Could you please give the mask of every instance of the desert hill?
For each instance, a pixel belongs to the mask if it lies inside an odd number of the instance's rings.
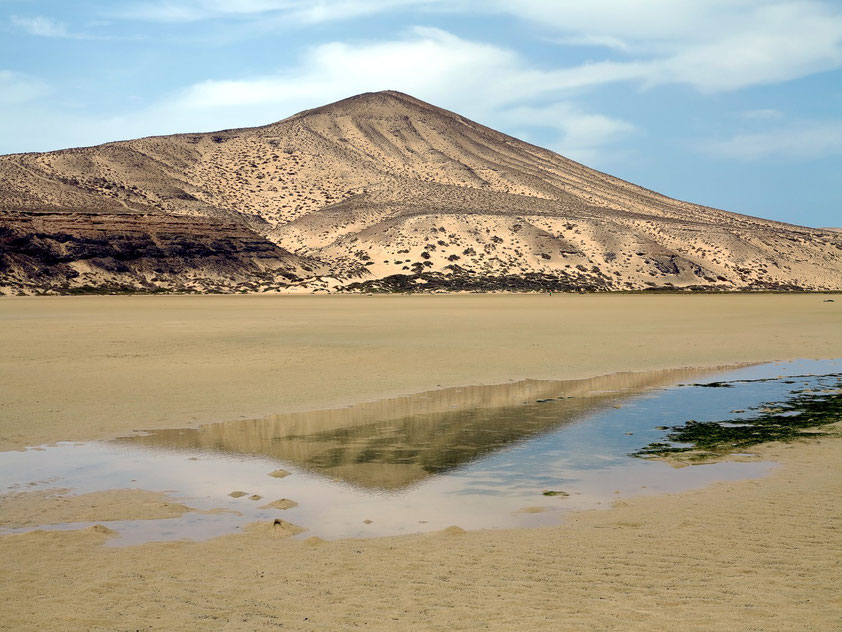
[[[0,156],[0,288],[68,288],[122,283],[150,289],[238,290],[297,289],[503,289],[616,290],[679,287],[733,289],[842,289],[842,233],[784,224],[674,200],[618,179],[395,91],[359,95],[258,128],[147,138],[39,154]],[[125,247],[100,252],[97,241]],[[214,256],[216,236],[228,238]],[[53,275],[54,259],[60,260],[61,272]],[[81,235],[87,246],[73,249]]]

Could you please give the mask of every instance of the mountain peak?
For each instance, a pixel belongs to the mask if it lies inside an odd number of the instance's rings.
[[[364,104],[377,103],[413,103],[423,105],[429,107],[435,107],[430,104],[408,94],[395,90],[388,89],[386,90],[362,93],[322,106],[329,107],[344,103]]]
[[[362,93],[315,108],[302,111],[292,116],[287,121],[315,115],[344,116],[361,117],[365,118],[378,117],[401,116],[425,112],[429,114],[433,113],[450,118],[463,118],[452,112],[438,107],[405,93],[394,90],[385,90],[381,91]]]
[[[675,200],[601,173],[393,89],[359,94],[263,127],[148,138],[62,152],[0,157],[0,205],[23,212],[7,219],[10,249],[52,231],[57,237],[42,259],[65,257],[65,234],[74,234],[94,254],[75,264],[86,276],[68,268],[60,282],[83,285],[122,279],[119,264],[95,264],[101,243],[120,243],[127,224],[113,216],[137,212],[131,234],[142,234],[145,221],[150,244],[168,225],[167,215],[211,218],[254,231],[253,239],[231,229],[231,252],[242,253],[243,265],[237,271],[190,264],[208,278],[241,278],[250,263],[252,276],[272,288],[293,282],[322,288],[419,289],[528,289],[639,290],[648,288],[761,289],[839,289],[842,285],[842,234],[794,227]],[[18,274],[5,285],[36,284],[29,250],[21,250],[10,263],[3,260],[4,219],[0,211],[0,281]],[[145,283],[154,283],[154,270],[167,268],[146,255],[133,272]],[[213,226],[208,222],[200,238],[183,228],[184,218],[172,229],[188,242],[212,243]],[[79,217],[65,215],[73,209],[103,216],[87,229],[73,228]],[[110,227],[114,238],[91,240],[101,224]],[[57,216],[52,219],[32,215],[43,210]]]

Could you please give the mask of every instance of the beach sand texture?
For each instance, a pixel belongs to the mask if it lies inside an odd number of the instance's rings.
[[[5,596],[0,629],[22,631],[61,630],[357,630],[525,630],[828,631],[840,629],[842,607],[839,544],[842,440],[766,447],[763,455],[785,464],[766,480],[721,483],[692,493],[622,500],[616,508],[579,514],[562,526],[514,531],[448,532],[419,536],[326,542],[295,541],[279,536],[271,525],[200,543],[179,542],[122,548],[102,547],[109,536],[95,531],[41,532],[0,537],[0,585]]]
[[[150,519],[162,519],[180,516],[194,510],[170,499],[162,492],[152,492],[140,489],[117,489],[76,495],[66,488],[50,488],[36,491],[19,491],[0,495],[0,527],[16,528],[49,524],[81,522],[97,522]]]
[[[4,596],[1,630],[343,630],[687,630],[828,631],[842,628],[840,544],[842,440],[823,437],[815,441],[761,446],[759,454],[782,465],[764,479],[721,483],[689,493],[621,499],[612,509],[571,515],[563,525],[537,529],[467,532],[457,528],[426,535],[327,542],[289,538],[297,527],[288,523],[257,525],[240,534],[199,542],[169,542],[122,548],[106,547],[107,528],[0,536],[0,590]],[[448,296],[376,297],[109,297],[0,300],[0,385],[0,434],[5,450],[46,442],[118,436],[136,428],[169,427],[339,405],[462,384],[496,383],[526,378],[565,379],[628,371],[813,357],[842,357],[842,301],[827,303],[818,295],[690,296]]]
[[[309,409],[323,409],[452,386],[503,383],[510,380],[588,378],[609,373],[817,357],[842,357],[842,301],[824,302],[826,295],[552,295],[422,295],[414,296],[270,296],[82,297],[7,298],[0,301],[0,450],[48,442],[108,438],[143,429],[177,427]]]

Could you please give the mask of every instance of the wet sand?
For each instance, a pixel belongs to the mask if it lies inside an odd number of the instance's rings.
[[[464,532],[457,528],[427,535],[327,542],[290,539],[294,524],[258,525],[241,534],[200,542],[173,542],[121,548],[102,546],[111,536],[99,529],[0,536],[0,586],[5,598],[0,630],[216,629],[372,630],[837,630],[842,623],[839,556],[842,438],[823,439],[759,448],[762,458],[782,463],[771,476],[753,481],[724,482],[689,493],[625,499],[612,509],[576,514],[562,526],[524,530]],[[116,436],[136,428],[166,427],[346,404],[461,384],[501,383],[511,379],[571,379],[615,372],[816,357],[842,357],[842,301],[824,304],[822,295],[762,296],[551,296],[287,297],[109,297],[0,300],[1,447],[5,449],[46,442]]]
[[[525,530],[464,532],[458,529],[420,536],[325,542],[289,540],[293,525],[259,525],[243,534],[197,543],[180,542],[119,548],[101,546],[111,536],[94,531],[40,532],[0,537],[0,584],[5,598],[0,630],[144,630],[353,630],[567,630],[838,631],[842,615],[839,556],[842,439],[764,447],[763,456],[784,465],[769,477],[753,481],[720,483],[696,492],[624,500],[614,509],[577,514],[563,526]]]
[[[801,357],[842,357],[842,300],[826,304],[824,295],[625,296],[621,295],[424,295],[416,296],[242,296],[3,298],[0,302],[0,450],[58,441],[109,438],[140,429],[177,427],[302,410],[328,408],[452,386],[503,383],[510,380],[587,378],[610,373],[791,359]]]
[[[155,492],[139,489],[119,489],[75,495],[69,488],[50,488],[45,490],[12,492],[0,495],[0,526],[12,528],[52,524],[83,522],[101,522],[131,520],[162,519],[177,517],[194,510],[169,498],[162,492]]]

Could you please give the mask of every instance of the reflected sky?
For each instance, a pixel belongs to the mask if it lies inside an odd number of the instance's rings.
[[[301,537],[316,535],[326,538],[389,535],[441,529],[454,524],[467,529],[524,527],[558,524],[566,511],[608,506],[616,499],[641,494],[682,491],[720,480],[761,476],[775,466],[761,461],[700,465],[679,469],[627,455],[664,436],[662,428],[694,420],[738,418],[734,412],[785,398],[791,391],[811,387],[817,380],[806,375],[842,372],[842,361],[799,361],[741,368],[736,370],[672,371],[613,375],[595,379],[559,382],[528,381],[503,385],[450,389],[330,411],[278,415],[261,420],[236,421],[193,429],[161,431],[111,442],[91,442],[0,453],[0,492],[69,487],[76,493],[119,488],[169,490],[178,501],[198,509],[228,509],[238,513],[209,515],[189,513],[180,518],[106,523],[121,534],[110,545],[183,538],[201,539],[238,531],[251,521],[281,518],[308,529]],[[735,383],[733,388],[704,388],[692,384],[722,380],[766,378],[770,381]],[[299,506],[284,510],[258,508],[279,498],[293,499]],[[227,496],[236,489],[264,497],[258,501]],[[266,475],[279,467],[292,473],[280,479]],[[544,497],[543,490],[565,491],[569,496]],[[51,526],[76,529],[84,524]]]
[[[652,389],[714,373],[710,370],[679,369],[637,373],[621,373],[580,380],[552,381],[527,380],[499,385],[450,388],[337,409],[280,415],[257,419],[210,424],[194,429],[154,430],[147,434],[118,440],[130,444],[179,450],[188,449],[269,457],[371,489],[398,490],[430,477],[452,471],[511,446],[577,423],[600,411],[621,406],[624,401]]]

